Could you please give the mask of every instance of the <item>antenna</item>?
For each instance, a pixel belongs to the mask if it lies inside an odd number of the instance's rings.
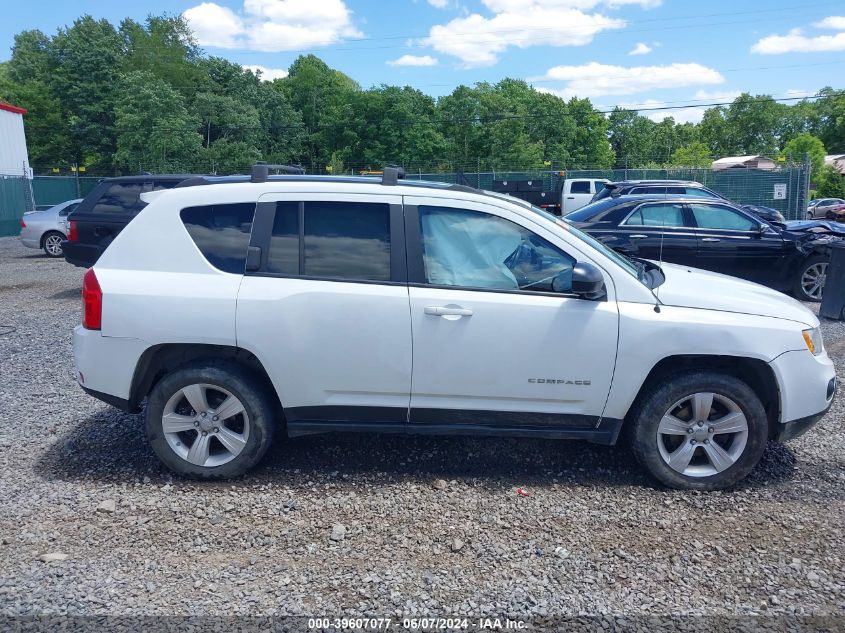
[[[665,215],[661,220],[661,235],[659,251],[659,261],[658,266],[662,271],[663,258],[663,250],[665,234]],[[657,302],[654,308],[655,312],[660,312],[660,308],[659,306],[660,302],[659,298],[660,286],[655,289],[655,295]]]

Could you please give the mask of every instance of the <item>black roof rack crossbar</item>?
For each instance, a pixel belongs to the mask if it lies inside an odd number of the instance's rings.
[[[404,168],[396,166],[386,166],[383,170],[382,185],[393,186],[397,185],[398,180],[405,178],[405,172]]]
[[[286,174],[301,175],[305,175],[305,169],[301,167],[287,165],[273,164],[269,164],[262,162],[258,162],[252,167],[251,182],[256,183],[260,183],[267,182],[269,174],[269,170],[272,169]]]

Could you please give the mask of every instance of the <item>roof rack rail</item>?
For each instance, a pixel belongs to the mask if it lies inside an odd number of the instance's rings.
[[[383,171],[382,181],[382,185],[391,186],[397,185],[399,179],[404,179],[405,175],[405,170],[401,167],[392,165],[390,166],[386,166]]]
[[[305,169],[301,167],[295,166],[276,164],[269,164],[259,161],[252,167],[251,182],[256,183],[260,183],[267,182],[270,169],[276,170],[286,174],[299,175],[305,174]]]

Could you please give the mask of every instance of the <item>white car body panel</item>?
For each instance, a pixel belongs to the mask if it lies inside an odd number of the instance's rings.
[[[753,283],[664,264],[667,279],[656,295],[609,257],[557,223],[519,203],[460,190],[336,182],[272,181],[178,188],[160,193],[115,239],[94,267],[103,295],[102,332],[77,329],[74,339],[76,363],[89,389],[124,399],[139,357],[150,346],[171,343],[203,343],[245,348],[262,362],[285,408],[344,406],[535,412],[623,420],[650,370],[663,359],[679,355],[712,355],[753,359],[770,364],[780,393],[781,423],[820,413],[830,404],[824,391],[835,374],[827,354],[811,355],[802,339],[802,330],[819,325],[815,315],[795,301]],[[425,203],[483,210],[521,224],[580,260],[595,264],[604,276],[608,299],[597,301],[545,294],[491,292],[390,283],[362,283],[223,273],[207,262],[184,227],[178,211],[189,206],[281,200],[369,199],[407,205]],[[426,306],[448,304],[468,305],[474,315],[453,320],[423,313]],[[590,385],[530,383],[531,378],[590,380]]]
[[[237,337],[239,346],[255,354],[266,368],[286,411],[300,409],[303,416],[310,415],[303,408],[321,406],[363,406],[407,409],[410,395],[411,375],[411,335],[407,285],[330,281],[302,278],[283,278],[246,275],[243,279],[238,299]],[[268,193],[261,196],[260,202],[292,201],[329,201],[370,202],[399,205],[402,201],[398,195],[385,195],[383,187],[378,194],[365,195],[326,193]]]

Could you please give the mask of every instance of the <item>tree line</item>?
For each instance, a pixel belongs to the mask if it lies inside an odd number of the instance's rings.
[[[76,164],[95,174],[179,171],[226,173],[244,172],[256,161],[301,164],[314,173],[345,173],[396,164],[421,172],[567,168],[708,167],[715,156],[759,154],[800,162],[810,154],[816,179],[845,190],[840,178],[822,166],[824,153],[845,153],[845,91],[824,88],[817,99],[787,105],[765,95],[740,94],[730,105],[707,108],[700,123],[678,123],[670,115],[658,121],[625,108],[601,113],[589,99],[562,99],[516,79],[457,87],[449,94],[436,99],[412,87],[383,85],[366,89],[312,54],[297,57],[285,78],[269,81],[231,61],[205,54],[197,44],[181,16],[151,16],[142,23],[126,18],[118,26],[86,15],[51,36],[35,29],[16,34],[10,60],[0,64],[0,98],[27,108],[26,131],[31,163],[38,172],[64,171]]]

